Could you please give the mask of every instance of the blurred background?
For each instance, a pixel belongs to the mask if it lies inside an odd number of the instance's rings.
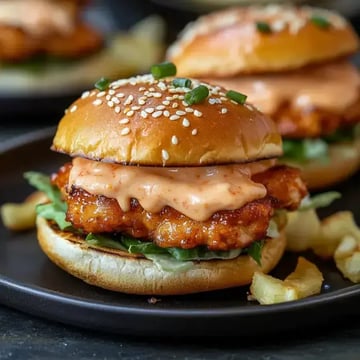
[[[34,30],[35,23],[65,28],[66,22],[54,24],[46,24],[46,2],[66,6],[68,13],[80,27],[76,39],[57,39],[47,38],[28,44],[26,39],[17,38],[19,34],[7,33],[1,22],[16,22],[17,18],[25,15],[15,11],[14,5],[18,0],[0,0],[0,25],[3,29],[0,33],[0,58],[0,95],[0,132],[9,131],[9,123],[13,129],[19,126],[24,132],[40,126],[55,125],[64,113],[64,109],[85,90],[91,88],[96,80],[102,76],[111,78],[127,77],[137,73],[147,72],[151,64],[161,60],[167,46],[176,39],[177,34],[189,22],[195,19],[200,15],[226,6],[270,3],[265,0],[135,0],[128,1],[106,0],[19,0],[29,5],[30,19],[35,15],[33,23],[27,18],[27,25]],[[336,10],[346,16],[352,23],[357,31],[360,32],[360,0],[298,1],[292,3],[303,3]],[[87,26],[95,35],[89,40],[81,31],[81,26]],[[58,20],[62,17],[58,8]],[[9,42],[9,49],[3,45]],[[42,51],[39,57],[38,47]]]

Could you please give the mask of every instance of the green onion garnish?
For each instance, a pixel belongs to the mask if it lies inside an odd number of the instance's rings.
[[[200,85],[189,92],[185,94],[184,101],[189,105],[191,105],[199,103],[205,100],[209,94],[209,90],[206,86],[202,85]]]
[[[259,21],[260,22],[256,22],[256,27],[259,32],[266,33],[271,33],[272,31],[272,30],[269,24],[268,23]]]
[[[159,79],[170,76],[175,76],[177,71],[175,64],[174,64],[170,62],[164,62],[162,63],[153,65],[151,68],[151,72],[153,76],[155,79]]]
[[[192,81],[190,79],[184,78],[175,78],[172,82],[173,86],[176,87],[191,88]]]
[[[310,19],[314,25],[315,25],[323,29],[327,29],[331,24],[326,18],[319,16],[315,15],[310,18]]]
[[[244,104],[248,96],[241,93],[231,90],[230,90],[226,93],[226,97],[242,105]]]
[[[103,91],[107,89],[109,87],[110,81],[109,79],[103,77],[99,79],[95,84],[95,88],[99,90],[99,91]]]

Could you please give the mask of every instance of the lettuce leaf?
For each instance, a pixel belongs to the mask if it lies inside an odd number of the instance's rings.
[[[329,191],[331,192],[327,192],[323,193],[310,197],[309,196],[304,198],[301,203],[298,209],[300,211],[305,211],[311,209],[315,209],[329,206],[334,200],[341,198],[341,194],[339,192],[333,191]]]
[[[304,139],[283,139],[283,158],[287,160],[291,160],[299,163],[303,163],[309,160],[319,160],[325,162],[329,160],[328,153],[329,144],[353,141],[360,136],[360,123],[352,127],[344,129],[339,129],[332,133],[321,138],[313,139],[308,138]]]
[[[327,142],[321,139],[311,139],[295,140],[283,139],[283,158],[301,163],[305,162],[312,159],[316,159],[324,161],[328,161],[328,146]]]
[[[67,205],[61,198],[61,194],[59,189],[55,186],[51,184],[49,177],[43,174],[36,172],[26,172],[24,176],[30,184],[38,190],[44,192],[50,201],[50,203],[37,205],[36,210],[37,214],[45,218],[45,219],[54,221],[58,225],[61,230],[67,230],[72,228],[72,224],[66,220]]]

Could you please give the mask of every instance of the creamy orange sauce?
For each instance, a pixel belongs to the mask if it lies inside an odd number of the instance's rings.
[[[164,168],[125,166],[106,163],[79,158],[74,158],[68,185],[82,188],[91,194],[104,196],[117,199],[119,205],[123,211],[128,211],[130,207],[130,198],[136,198],[145,210],[155,213],[160,211],[163,207],[168,206],[197,221],[203,221],[207,219],[214,213],[221,210],[235,210],[249,202],[266,196],[266,188],[261,184],[255,183],[250,179],[251,175],[264,171],[274,165],[274,160],[269,160],[243,165],[216,166],[208,167],[182,168]]]
[[[281,104],[288,102],[294,107],[303,108],[310,108],[315,107],[340,113],[355,102],[359,96],[360,82],[360,76],[358,70],[350,63],[346,61],[319,65],[311,68],[280,74],[268,74],[238,77],[226,79],[227,78],[210,80],[228,88],[236,90],[248,95],[248,102],[252,103],[258,107],[261,111],[271,115],[275,113]]]
[[[73,28],[73,19],[71,14],[68,10],[68,8],[54,1],[40,0],[0,0],[0,23],[21,28],[26,32],[39,36],[40,35],[45,35],[50,31],[54,31],[62,33],[69,33]]]

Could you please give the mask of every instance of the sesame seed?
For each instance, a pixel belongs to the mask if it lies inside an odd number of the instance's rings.
[[[173,103],[172,106],[172,108],[177,108],[179,104],[177,103]]]
[[[113,106],[114,108],[114,103],[112,101],[108,101],[107,104],[108,106],[112,108]]]
[[[139,91],[145,91],[147,89],[145,87],[141,87],[140,86]]]
[[[110,101],[111,99],[111,95],[106,95],[105,99],[106,97],[106,100]]]
[[[81,98],[84,98],[82,99],[89,97],[90,93],[90,91],[85,91],[84,93],[83,91]]]
[[[227,101],[229,99],[227,98],[223,96],[222,96],[219,98],[223,101]]]
[[[148,115],[147,114],[145,111],[141,111],[141,117],[146,118],[147,118]]]
[[[196,110],[194,110],[194,115],[197,117],[201,117],[202,115],[202,113],[200,111]]]
[[[111,89],[108,91],[110,95],[114,95],[115,94],[115,90]]]
[[[213,105],[214,104],[216,103],[216,99],[214,98],[209,98],[208,100],[209,104]]]
[[[177,110],[176,113],[176,114],[180,116],[185,115],[186,115],[186,112],[181,110]]]
[[[98,97],[102,97],[107,93],[104,91],[102,91],[98,93],[97,96]]]
[[[146,108],[145,111],[150,114],[154,112],[154,108]]]
[[[152,117],[157,118],[161,116],[163,112],[161,111],[157,111],[153,113],[152,116]]]
[[[174,94],[173,97],[173,99],[178,99],[179,97],[179,95],[178,94]]]
[[[77,105],[73,105],[70,110],[71,113],[75,112],[77,109]]]
[[[155,98],[159,98],[163,95],[161,93],[157,92],[156,92],[152,94]]]
[[[119,104],[120,102],[120,100],[116,97],[115,96],[111,98],[111,101],[116,104]]]
[[[165,83],[161,81],[156,85],[160,88],[160,89],[164,91],[164,89],[165,91],[167,87]]]
[[[183,95],[179,95],[179,97],[177,97],[181,100],[184,100],[185,96]]]
[[[150,92],[154,92],[155,90],[155,88],[151,87],[149,89]]]
[[[121,93],[118,93],[117,92],[116,97],[121,98],[125,97],[125,94]]]
[[[194,109],[188,107],[184,109],[186,110],[185,111],[188,113],[193,113],[194,111]]]
[[[123,135],[121,136],[128,135],[130,133],[130,129],[127,127],[122,129],[120,134]]]
[[[163,160],[168,160],[169,159],[169,155],[167,151],[163,149],[162,152],[162,156]]]
[[[233,100],[229,100],[232,101],[230,102],[236,105],[238,105],[240,104]]]
[[[147,102],[145,100],[141,99],[139,99],[138,102],[140,105],[143,105]]]
[[[93,105],[98,106],[102,104],[103,103],[101,99],[98,99],[94,101],[93,104]]]
[[[165,99],[169,101],[173,100],[173,97],[167,96]]]
[[[115,112],[118,113],[120,113],[121,109],[119,106],[116,106],[115,108]]]
[[[170,101],[168,100],[164,100],[162,103],[163,105],[168,106],[170,105]]]
[[[141,107],[139,106],[132,106],[131,109],[135,111],[139,110]]]
[[[127,99],[125,100],[124,104],[126,105],[130,105],[134,98],[133,95],[129,95]]]
[[[165,117],[169,117],[170,116],[170,112],[167,110],[166,109],[163,113],[163,114]]]
[[[172,117],[171,115],[169,119],[172,121],[177,120],[180,118],[178,115],[177,115],[172,115]]]
[[[219,92],[219,95],[225,97],[227,95],[223,92]]]
[[[222,108],[221,111],[222,114],[226,114],[228,111],[228,109],[226,108]]]
[[[126,114],[126,116],[131,117],[134,115],[134,111],[133,110],[129,110]]]
[[[190,123],[188,119],[184,118],[182,122],[182,125],[185,127],[189,127],[190,125]]]
[[[160,105],[156,106],[156,109],[159,110],[164,110],[165,108],[165,106],[163,105]]]
[[[119,123],[121,124],[125,124],[129,123],[129,119],[128,118],[124,118],[120,120]]]
[[[171,139],[172,144],[177,145],[178,143],[178,139],[176,135],[173,135]]]
[[[191,133],[193,136],[197,135],[197,129],[193,129]]]
[[[184,101],[182,101],[182,105],[185,107],[189,105]]]

